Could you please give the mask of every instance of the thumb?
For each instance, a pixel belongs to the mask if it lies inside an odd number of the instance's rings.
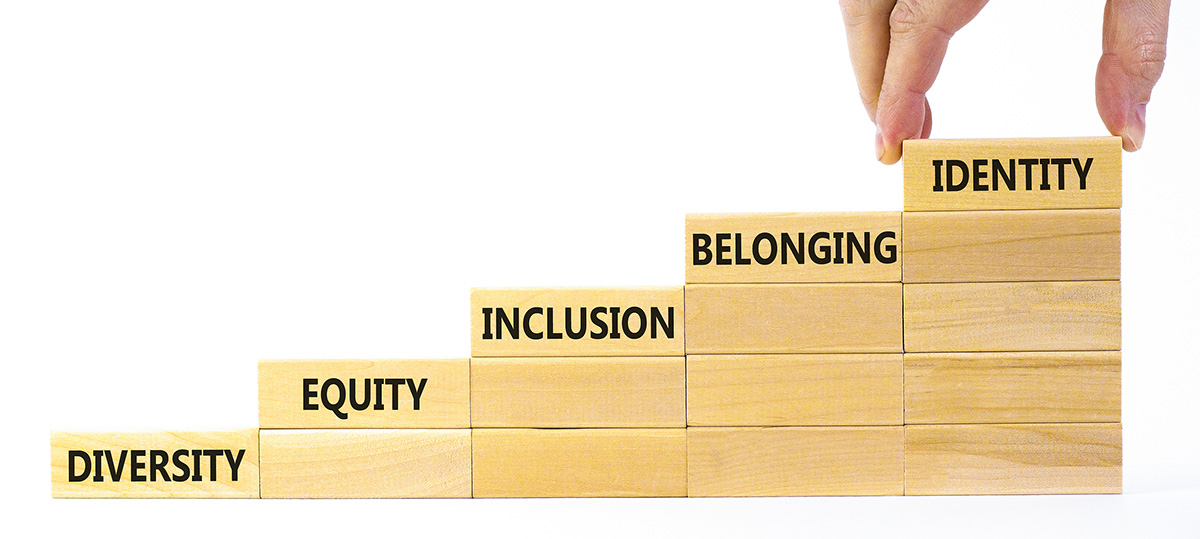
[[[1107,0],[1103,28],[1103,53],[1098,65],[1096,76],[1096,98],[1099,114],[1111,134],[1121,136],[1125,151],[1135,151],[1142,146],[1145,132],[1146,105],[1150,99],[1151,91],[1159,79],[1164,68],[1170,0]]]

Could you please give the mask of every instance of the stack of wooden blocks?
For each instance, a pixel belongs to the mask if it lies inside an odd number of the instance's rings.
[[[223,497],[316,498],[890,495],[1120,492],[1122,451],[1120,417],[1120,142],[1119,138],[914,141],[905,145],[905,212],[726,215],[691,215],[686,218],[686,286],[665,288],[473,290],[471,359],[264,361],[259,366],[260,429],[228,432],[54,433],[51,438],[52,492],[57,497]]]

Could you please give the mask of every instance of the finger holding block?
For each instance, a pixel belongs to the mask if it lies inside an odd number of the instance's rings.
[[[261,430],[262,498],[469,498],[471,494],[471,431],[467,429],[332,429],[328,430]]]
[[[387,360],[268,360],[259,362],[259,419],[261,428],[317,429],[322,428],[466,428],[470,426],[469,360],[460,359]]]
[[[642,429],[474,429],[474,497],[481,498],[594,497],[682,497],[687,495],[686,438],[684,428]]]
[[[259,447],[257,430],[201,432],[109,432],[87,433],[55,432],[51,434],[52,495],[56,498],[257,498],[259,494]]]

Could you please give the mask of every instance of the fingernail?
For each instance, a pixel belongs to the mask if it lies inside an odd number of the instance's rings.
[[[1144,140],[1146,124],[1146,104],[1135,104],[1131,109],[1128,116],[1125,131],[1122,135],[1124,149],[1127,151],[1135,151],[1141,148]]]
[[[882,133],[881,129],[877,128],[875,143],[876,159],[881,162],[885,153],[885,147]]]

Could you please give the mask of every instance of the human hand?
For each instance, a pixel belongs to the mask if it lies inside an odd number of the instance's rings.
[[[988,0],[840,0],[852,62],[862,101],[876,127],[876,159],[890,165],[900,160],[903,140],[928,137],[932,127],[931,110],[926,96],[938,73],[951,37],[977,15]],[[1170,0],[1108,0],[1105,8],[1103,32],[1103,52],[1096,73],[1096,100],[1099,113],[1110,133],[1121,136],[1125,151],[1136,151],[1142,144],[1145,131],[1145,110],[1153,87],[1161,75],[1165,59]]]

